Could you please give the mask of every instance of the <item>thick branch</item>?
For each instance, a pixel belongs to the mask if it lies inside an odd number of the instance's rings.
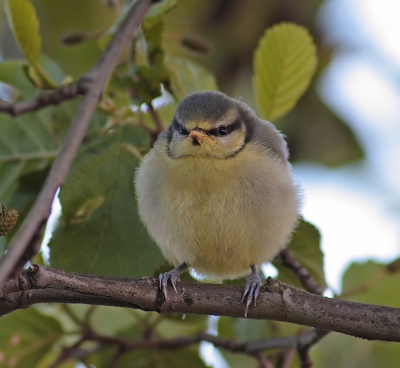
[[[92,115],[101,95],[103,86],[116,64],[120,54],[128,43],[132,40],[134,32],[140,24],[153,1],[149,0],[138,0],[132,7],[100,59],[90,72],[83,77],[80,85],[84,92],[84,96],[66,137],[59,155],[55,161],[43,187],[24,223],[21,227],[9,251],[0,264],[0,284],[4,283],[10,276],[15,274],[39,248],[38,244],[40,240],[38,235],[44,226],[50,214],[53,200],[58,187],[63,184],[89,124]]]
[[[28,307],[33,304],[46,302],[77,303],[119,306],[129,307],[166,314],[176,313],[189,314],[187,313],[240,317],[244,317],[244,306],[241,302],[243,288],[238,286],[195,283],[180,283],[177,295],[171,288],[167,301],[159,290],[157,279],[150,278],[136,279],[119,279],[71,274],[45,267],[34,265],[3,286],[0,302],[0,316],[9,313],[16,309]],[[256,307],[252,306],[249,310],[248,317],[256,319],[269,319],[294,323],[314,327],[321,330],[335,331],[354,336],[372,340],[400,341],[400,309],[381,306],[357,303],[314,295],[269,278],[258,298]],[[312,338],[307,344],[312,344]]]

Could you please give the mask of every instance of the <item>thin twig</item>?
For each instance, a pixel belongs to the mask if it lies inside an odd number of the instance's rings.
[[[319,295],[323,295],[324,288],[316,282],[316,280],[309,274],[308,270],[299,263],[296,259],[293,253],[290,249],[284,249],[281,253],[281,257],[284,265],[292,270],[297,276],[304,287],[311,293]],[[298,347],[298,353],[302,364],[302,368],[308,368],[312,367],[312,360],[309,354],[310,348],[324,337],[329,331],[316,329],[312,331],[315,335],[312,340],[308,343]]]
[[[147,104],[149,112],[152,118],[156,128],[150,132],[150,134],[152,142],[155,142],[158,136],[164,129],[164,127],[161,119],[158,113],[154,108],[151,103],[149,104]]]
[[[132,40],[134,32],[138,27],[153,2],[152,0],[138,0],[132,7],[103,54],[96,64],[82,79],[84,96],[66,137],[59,155],[55,161],[42,189],[28,215],[23,226],[21,226],[9,251],[0,263],[0,285],[4,283],[11,275],[15,275],[23,266],[29,258],[35,254],[35,246],[38,242],[40,232],[44,227],[50,214],[55,194],[58,188],[64,183],[73,160],[76,155],[102,92],[103,85],[114,68],[121,53],[127,44]]]
[[[202,342],[207,342],[212,343],[215,347],[224,349],[236,353],[243,353],[256,356],[263,351],[279,348],[284,348],[286,349],[300,345],[309,338],[308,334],[301,335],[294,337],[293,336],[274,338],[257,341],[239,342],[234,340],[221,337],[202,332],[192,335],[168,339],[161,339],[155,338],[139,340],[131,340],[113,336],[106,336],[91,332],[86,333],[86,340],[90,340],[98,342],[105,346],[114,345],[118,345],[121,349],[128,350],[136,350],[146,348],[151,348],[159,350],[164,350],[179,349]]]
[[[274,368],[272,364],[264,354],[260,353],[259,352],[256,356],[256,357],[260,363],[260,367],[263,368]]]
[[[126,349],[120,346],[112,357],[110,362],[109,363],[109,368],[114,368],[118,366],[118,363],[120,359],[122,354],[126,351]]]
[[[117,364],[118,360],[124,352],[132,351],[142,349],[154,349],[158,351],[166,350],[181,349],[191,345],[198,344],[203,341],[210,342],[216,347],[225,349],[235,353],[243,353],[254,357],[259,360],[261,367],[269,368],[273,368],[271,363],[262,351],[277,348],[284,338],[266,340],[267,343],[264,342],[264,348],[260,350],[254,350],[251,345],[256,345],[261,346],[259,341],[243,343],[201,332],[191,336],[185,336],[177,338],[165,339],[131,340],[113,336],[108,336],[99,334],[92,331],[88,330],[78,341],[71,346],[63,350],[51,367],[55,367],[63,361],[71,357],[76,355],[75,352],[79,352],[79,356],[84,355],[84,351],[80,348],[82,344],[89,341],[98,343],[100,348],[111,346],[115,346],[118,348],[109,365],[111,367]],[[299,343],[303,338],[304,335],[297,338]],[[290,336],[288,341],[296,342]]]
[[[282,356],[280,364],[279,363],[279,368],[289,368],[292,366],[292,362],[297,352],[297,351],[296,347],[291,347],[282,353]]]
[[[327,335],[330,331],[326,330],[316,329],[312,329],[309,334],[310,338],[308,342],[303,340],[298,346],[298,352],[299,356],[302,366],[302,368],[308,368],[312,367],[313,363],[309,353],[312,346],[314,345]]]
[[[30,112],[36,111],[50,105],[56,105],[64,101],[76,98],[79,95],[85,93],[84,85],[79,80],[78,83],[66,85],[61,86],[60,88],[54,91],[40,94],[39,96],[31,100],[14,103],[0,102],[0,112],[4,112],[8,113],[13,117]]]
[[[161,119],[159,115],[152,105],[151,102],[148,106],[150,114],[154,122],[156,127],[156,131],[157,131],[159,135],[164,129],[164,127]]]
[[[322,295],[324,291],[324,288],[316,282],[316,280],[309,274],[308,270],[299,263],[294,256],[294,255],[290,249],[286,248],[281,253],[282,261],[285,266],[293,270],[293,271],[297,276],[302,284],[306,289],[306,290],[310,292],[318,295]]]
[[[70,357],[79,347],[82,343],[86,341],[86,340],[85,336],[82,336],[79,340],[69,347],[63,349],[56,359],[48,368],[54,368],[58,367],[60,363],[61,363]]]

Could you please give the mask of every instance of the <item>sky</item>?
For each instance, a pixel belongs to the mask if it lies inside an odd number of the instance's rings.
[[[342,45],[322,79],[319,88],[325,102],[351,126],[366,152],[365,162],[350,165],[334,170],[315,165],[295,165],[295,172],[303,186],[306,198],[303,210],[304,216],[321,230],[327,280],[334,292],[340,291],[342,273],[352,261],[363,261],[370,259],[386,262],[399,256],[400,250],[400,46],[398,39],[400,32],[400,2],[396,0],[330,0],[321,8],[318,24],[325,34],[328,44]]]

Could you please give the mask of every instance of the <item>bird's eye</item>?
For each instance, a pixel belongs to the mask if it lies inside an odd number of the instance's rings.
[[[185,135],[185,136],[189,134],[189,131],[186,129],[181,125],[178,128],[178,130],[179,134],[184,135]]]
[[[219,127],[218,128],[217,132],[219,136],[223,136],[227,135],[228,131],[227,126],[223,125]]]

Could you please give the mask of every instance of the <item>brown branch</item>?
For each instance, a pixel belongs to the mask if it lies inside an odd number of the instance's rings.
[[[0,285],[4,283],[10,276],[14,275],[21,269],[28,259],[36,253],[39,235],[46,223],[51,211],[51,207],[56,191],[64,182],[74,158],[79,148],[92,116],[101,95],[103,86],[118,61],[118,57],[133,37],[134,32],[138,27],[153,2],[152,0],[138,0],[134,4],[97,63],[81,80],[80,87],[84,92],[84,96],[65,139],[59,155],[55,161],[42,189],[27,217],[23,226],[21,226],[9,251],[0,263]]]
[[[156,127],[155,131],[153,132],[156,134],[156,138],[164,129],[164,127],[161,119],[159,115],[152,105],[151,103],[147,105],[151,116]]]
[[[58,89],[54,91],[41,94],[37,97],[33,99],[28,101],[24,101],[16,103],[0,102],[0,112],[6,112],[15,117],[22,114],[30,112],[36,111],[50,105],[56,105],[64,101],[76,98],[79,95],[85,93],[84,85],[79,81],[75,84],[63,85]]]
[[[286,248],[280,253],[283,264],[294,272],[302,284],[308,292],[318,295],[323,295],[324,287],[318,284],[314,278],[309,274],[308,270],[299,263],[290,249]],[[329,331],[323,330],[315,330],[315,338],[307,344],[302,346],[298,346],[298,353],[302,364],[302,368],[307,368],[312,367],[312,362],[311,358],[309,354],[310,348],[324,337]]]
[[[282,353],[278,367],[281,368],[289,368],[292,366],[292,362],[297,352],[297,350],[295,347],[291,347]]]
[[[322,295],[324,291],[324,288],[316,282],[316,280],[309,274],[308,270],[299,263],[294,256],[294,255],[290,249],[286,248],[280,254],[282,259],[283,265],[291,269],[296,275],[299,279],[302,284],[306,289],[308,291],[313,294]]]
[[[56,359],[48,368],[57,368],[60,364],[71,356],[79,347],[84,341],[85,343],[85,337],[82,336],[79,340],[72,345],[66,348],[64,348]]]
[[[250,341],[245,343],[201,332],[194,335],[168,339],[151,338],[140,340],[133,340],[112,336],[107,336],[96,333],[92,331],[86,331],[78,342],[62,351],[57,359],[58,364],[72,356],[76,356],[76,351],[80,351],[80,345],[88,341],[97,342],[101,348],[109,346],[117,346],[118,350],[113,358],[117,361],[122,352],[130,351],[147,348],[147,349],[166,350],[180,349],[192,345],[197,344],[203,341],[211,343],[216,347],[231,351],[230,352],[247,354],[254,357],[267,367],[273,367],[261,351],[280,348],[292,349],[310,339],[312,332],[294,337],[287,337],[273,338],[262,341]],[[58,365],[52,363],[54,367]]]
[[[37,303],[78,303],[129,307],[166,314],[172,313],[214,315],[237,317],[243,318],[245,308],[241,302],[243,287],[230,285],[219,285],[199,283],[180,283],[177,294],[170,290],[167,301],[158,287],[158,280],[153,278],[133,279],[119,279],[72,274],[46,267],[34,265],[22,272],[15,278],[8,281],[1,289],[0,302],[0,316],[9,313],[16,309],[25,308]],[[400,309],[382,306],[358,303],[337,299],[332,299],[313,294],[269,278],[262,290],[257,301],[257,306],[252,306],[249,310],[249,318],[278,320],[313,327],[317,330],[299,343],[297,335],[293,340],[284,339],[279,347],[296,345],[300,350],[304,350],[322,336],[319,330],[334,331],[370,340],[400,341]],[[265,345],[253,344],[251,349],[258,351],[265,349]]]
[[[284,348],[286,349],[295,347],[309,339],[309,333],[295,337],[290,336],[288,337],[273,338],[261,341],[237,342],[237,341],[201,332],[194,335],[168,339],[153,338],[141,340],[131,340],[118,337],[102,335],[94,332],[88,331],[83,335],[78,344],[74,344],[74,349],[78,349],[79,345],[87,341],[93,341],[99,343],[102,347],[107,346],[118,346],[120,351],[129,351],[147,348],[155,349],[159,351],[164,350],[180,349],[203,341],[211,343],[216,347],[231,351],[231,352],[248,354],[253,356],[260,360],[260,356],[265,363],[265,358],[261,353],[265,350]],[[61,360],[65,359],[73,353],[72,348],[66,348],[67,351],[61,354],[59,358]]]
[[[266,356],[264,354],[260,353],[259,352],[256,356],[260,363],[260,367],[263,368],[273,368],[273,366]]]

